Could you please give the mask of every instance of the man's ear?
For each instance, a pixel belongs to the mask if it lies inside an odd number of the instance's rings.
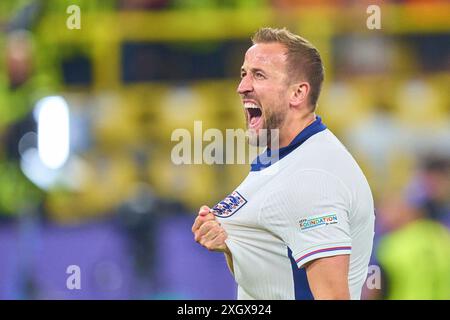
[[[292,87],[292,92],[290,100],[290,104],[294,106],[298,106],[305,103],[307,104],[307,101],[310,89],[310,86],[308,82],[298,82],[300,83],[293,84]]]

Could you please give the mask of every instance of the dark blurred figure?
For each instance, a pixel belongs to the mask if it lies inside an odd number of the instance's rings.
[[[22,85],[30,78],[33,68],[33,63],[32,59],[33,49],[31,34],[24,30],[21,30],[12,32],[7,36],[6,57],[6,61],[7,73],[11,88],[14,89]]]
[[[426,211],[430,218],[435,220],[443,224],[450,229],[450,156],[441,155],[443,156],[429,156],[423,161],[421,170],[416,179],[411,186],[409,192],[411,201],[418,207]]]
[[[136,184],[133,195],[117,209],[117,216],[119,224],[123,229],[129,240],[129,247],[132,254],[138,285],[136,288],[138,298],[149,299],[148,292],[161,292],[164,286],[160,282],[158,275],[155,271],[158,263],[155,258],[158,245],[157,230],[162,217],[167,217],[188,212],[188,209],[179,202],[164,199],[156,197],[150,186],[147,182],[141,182]]]
[[[406,197],[395,194],[389,194],[380,204],[377,211],[378,215],[378,221],[385,232],[375,248],[376,262],[381,268],[382,283],[380,291],[374,290],[370,291],[370,298],[397,299],[450,299],[450,231],[442,222],[448,219],[448,208],[450,184],[449,173],[449,161],[444,157],[428,157],[423,163],[416,178],[407,190]]]
[[[0,98],[3,102],[0,107],[1,118],[0,123],[0,139],[2,143],[0,149],[0,173],[2,178],[0,184],[0,216],[17,216],[24,210],[38,205],[42,199],[42,192],[24,176],[20,168],[20,157],[19,142],[26,133],[36,131],[36,124],[32,116],[33,104],[32,100],[33,88],[32,76],[33,72],[33,45],[32,36],[28,31],[22,30],[9,32],[6,42],[5,55],[6,78],[4,82],[0,82]]]

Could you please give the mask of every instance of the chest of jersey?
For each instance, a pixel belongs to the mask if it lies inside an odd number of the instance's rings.
[[[270,175],[263,175],[259,173],[251,173],[240,186],[220,203],[214,207],[215,214],[228,235],[227,244],[233,253],[235,279],[241,287],[248,288],[248,293],[254,297],[263,297],[270,292],[276,297],[282,299],[291,299],[291,290],[278,289],[277,283],[285,283],[290,288],[291,275],[290,262],[287,256],[287,248],[283,241],[276,235],[268,231],[260,222],[262,212],[261,207],[271,192],[271,186],[275,177]],[[262,287],[273,288],[269,291],[262,290],[260,284],[262,280],[267,284]]]

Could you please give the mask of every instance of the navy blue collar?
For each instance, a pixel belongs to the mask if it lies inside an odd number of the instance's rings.
[[[317,116],[315,121],[308,126],[299,133],[291,142],[288,146],[280,148],[280,149],[273,151],[269,148],[255,159],[251,165],[251,171],[260,171],[268,167],[272,164],[283,158],[293,151],[299,146],[312,136],[328,128],[322,123],[321,117]]]

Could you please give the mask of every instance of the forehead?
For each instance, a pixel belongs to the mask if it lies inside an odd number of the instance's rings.
[[[243,67],[245,68],[246,66],[251,67],[284,67],[286,63],[286,53],[287,51],[283,44],[277,43],[258,43],[249,48],[246,53]]]

